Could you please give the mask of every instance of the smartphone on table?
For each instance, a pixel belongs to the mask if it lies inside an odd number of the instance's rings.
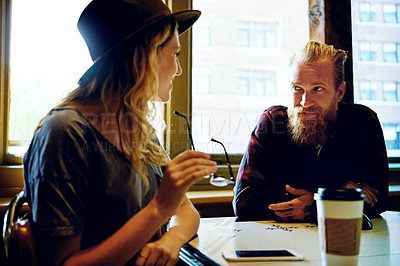
[[[283,249],[285,250],[222,250],[222,256],[228,261],[300,261],[304,260],[304,256],[298,253],[293,250]]]

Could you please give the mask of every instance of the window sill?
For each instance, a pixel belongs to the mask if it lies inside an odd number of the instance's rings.
[[[198,204],[202,204],[223,203],[231,203],[233,199],[233,191],[231,190],[209,190],[207,191],[189,191],[188,190],[187,195],[190,200],[194,205]]]
[[[209,204],[221,204],[232,203],[233,197],[233,190],[213,190],[211,191],[191,191],[187,192],[187,196],[194,205]],[[8,205],[12,199],[12,197],[0,197],[0,213],[4,213],[7,209]],[[389,185],[389,197],[400,197],[400,185]],[[29,207],[25,204],[22,211],[28,211]]]
[[[187,195],[190,200],[194,205],[203,204],[209,204],[218,203],[216,204],[225,203],[231,203],[233,199],[233,191],[227,190],[214,190],[212,191],[191,191],[187,192]],[[12,197],[0,197],[0,212],[3,213],[7,210],[8,205],[12,199]],[[29,209],[28,205],[24,205],[22,209],[24,211],[28,211]]]
[[[0,165],[0,198],[5,198],[9,197],[11,198],[22,190],[24,186],[23,172],[23,168],[22,165],[14,166]]]
[[[0,166],[0,212],[5,212],[9,203],[14,195],[18,193],[22,190],[24,185],[23,176],[23,170],[22,166]],[[207,180],[205,180],[204,190],[200,190],[198,186],[195,188],[199,189],[186,192],[188,197],[194,205],[215,204],[231,204],[233,200],[233,188],[228,188],[225,190],[211,190],[205,187],[209,185]],[[400,197],[400,181],[399,177],[400,169],[400,164],[390,164],[390,173],[391,171],[389,190],[389,197]],[[26,206],[28,211],[30,209]]]
[[[14,197],[0,197],[0,213],[5,213],[7,209],[9,204],[13,198]],[[22,207],[21,210],[23,212],[31,211],[30,210],[30,208],[26,202]]]
[[[389,196],[400,196],[400,185],[389,185]]]

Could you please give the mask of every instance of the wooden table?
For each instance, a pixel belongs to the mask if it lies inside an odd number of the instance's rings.
[[[221,218],[202,218],[197,238],[193,239],[189,244],[221,265],[234,265],[238,264],[245,265],[321,265],[321,258],[319,246],[318,229],[315,224],[305,223],[280,223],[273,221],[241,222],[235,222],[236,217],[225,217]],[[382,214],[382,218],[371,219],[373,225],[373,229],[368,231],[362,231],[359,259],[359,266],[370,265],[400,265],[400,212],[388,211]],[[229,249],[292,249],[305,256],[305,260],[300,262],[296,261],[290,262],[279,262],[229,263],[225,261],[221,254],[221,250],[226,248]]]

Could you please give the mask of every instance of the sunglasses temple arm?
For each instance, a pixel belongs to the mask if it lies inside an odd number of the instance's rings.
[[[230,175],[230,180],[233,181],[234,181],[234,176],[233,172],[229,159],[228,155],[225,149],[226,148],[224,148],[227,161],[227,164]]]
[[[188,133],[191,144],[193,150],[195,151],[195,148],[192,136],[191,129],[190,125],[187,119],[187,118],[185,119],[187,124],[188,129]]]
[[[211,138],[211,141],[215,142],[219,144],[223,147],[225,154],[228,168],[230,175],[230,181],[234,181],[235,180],[234,177],[233,171],[231,165],[228,154],[225,147],[222,143],[218,141],[213,138]]]
[[[186,116],[179,112],[175,110],[174,109],[173,114],[180,116],[184,118],[187,126],[188,132],[189,137],[191,145],[193,150],[195,151],[195,148],[192,136],[190,124]]]

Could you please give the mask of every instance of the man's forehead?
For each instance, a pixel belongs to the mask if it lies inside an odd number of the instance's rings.
[[[334,77],[331,75],[333,72],[333,64],[329,61],[324,60],[326,61],[320,61],[316,63],[309,64],[309,63],[296,62],[291,66],[290,71],[290,77],[295,78],[293,77],[298,76],[304,74],[308,74],[312,73],[324,75],[324,76],[328,75]]]

